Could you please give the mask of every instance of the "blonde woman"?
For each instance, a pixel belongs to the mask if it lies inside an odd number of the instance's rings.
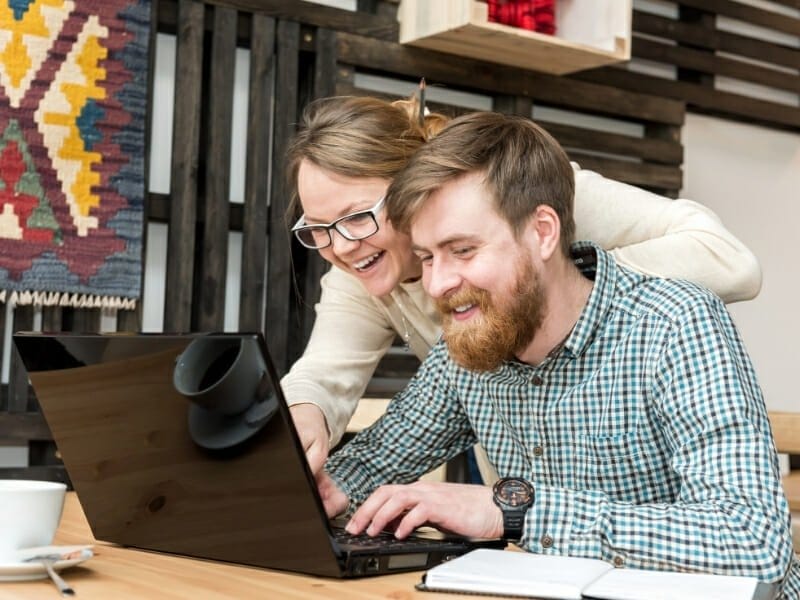
[[[448,119],[435,113],[420,120],[415,101],[388,102],[370,97],[335,97],[318,101],[308,106],[288,155],[290,180],[303,214],[292,229],[302,244],[317,250],[333,266],[321,281],[322,295],[316,309],[317,316],[307,349],[281,381],[312,470],[318,473],[332,445],[338,442],[381,357],[398,334],[412,353],[422,360],[440,337],[441,325],[434,306],[421,287],[421,265],[411,250],[409,237],[394,230],[382,210],[382,199],[390,182],[422,144],[444,126]],[[756,257],[724,227],[710,210],[688,199],[671,200],[607,178],[574,165],[576,239],[593,241],[610,251],[619,264],[643,273],[664,277],[690,279],[711,289],[728,302],[749,299],[757,295],[762,278]]]

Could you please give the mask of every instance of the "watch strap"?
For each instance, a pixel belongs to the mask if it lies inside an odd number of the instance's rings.
[[[524,506],[514,510],[502,510],[504,531],[503,538],[508,541],[517,542],[522,538],[524,528],[525,516],[527,512],[528,506]]]

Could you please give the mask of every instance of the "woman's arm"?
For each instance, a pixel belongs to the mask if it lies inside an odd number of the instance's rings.
[[[307,404],[315,405],[321,411],[330,434],[324,445],[327,452],[328,441],[331,446],[338,442],[379,361],[394,340],[395,332],[387,318],[359,282],[334,266],[321,280],[322,291],[320,300],[316,307],[316,318],[308,344],[304,352],[281,382],[288,404],[292,406]],[[315,411],[305,410],[301,424],[298,411],[292,410],[306,450],[314,440],[304,438],[304,430],[312,424]],[[315,431],[320,432],[321,428],[315,425]]]
[[[574,162],[576,184],[575,205],[576,239],[592,240],[611,252],[619,263],[642,273],[664,277],[686,279],[710,288],[726,302],[751,299],[758,294],[761,284],[761,271],[757,259],[750,250],[728,231],[711,210],[693,201],[682,199],[672,200],[626,184],[605,178],[597,173],[581,169]]]

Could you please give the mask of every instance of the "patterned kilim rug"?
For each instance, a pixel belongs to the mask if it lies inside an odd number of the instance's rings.
[[[141,290],[144,177],[144,139],[150,10],[150,0],[0,0],[0,301],[16,304],[56,305],[82,307],[134,308]]]

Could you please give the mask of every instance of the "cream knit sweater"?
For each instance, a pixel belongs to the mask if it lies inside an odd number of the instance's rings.
[[[576,183],[575,208],[576,240],[591,240],[611,252],[619,263],[642,273],[664,277],[688,279],[708,287],[728,302],[753,298],[758,293],[761,283],[761,272],[755,256],[725,228],[713,212],[690,200],[671,200],[631,186],[611,180],[573,164]],[[440,337],[441,327],[433,303],[425,293],[420,281],[400,285],[387,297],[379,298],[369,295],[357,279],[334,267],[321,279],[322,292],[312,333],[306,350],[281,382],[289,404],[310,403],[319,406],[326,418],[331,435],[331,445],[338,442],[379,361],[391,345],[396,335],[407,340],[411,351],[422,360]]]

